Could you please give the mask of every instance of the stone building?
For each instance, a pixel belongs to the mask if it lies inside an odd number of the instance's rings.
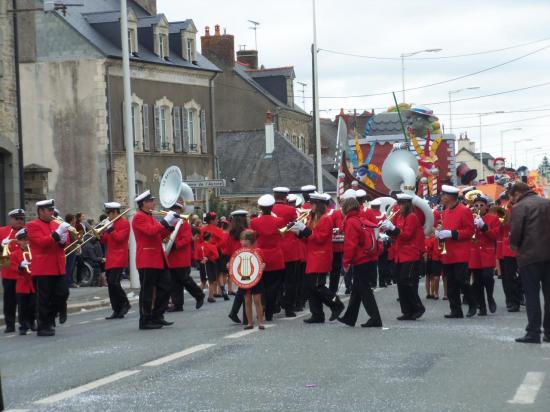
[[[7,0],[0,0],[0,224],[5,224],[7,211],[20,206],[19,201],[20,194],[19,187],[18,128],[17,115],[17,100],[15,74],[15,66],[13,24],[13,15],[11,11],[11,3]]]
[[[96,217],[107,198],[127,204],[127,179],[122,114],[123,110],[122,53],[120,34],[120,12],[118,0],[79,0],[82,6],[70,8],[68,13],[35,13],[26,15],[21,65],[25,163],[51,169],[48,178],[48,195],[56,198],[62,213],[82,210]],[[128,0],[128,38],[132,83],[132,131],[135,155],[136,189],[138,193],[146,188],[158,195],[160,178],[167,166],[179,165],[185,179],[215,178],[215,137],[213,79],[220,70],[197,52],[196,29],[192,20],[171,23],[163,14],[156,14],[156,1]]]
[[[471,169],[477,170],[477,174],[478,180],[495,174],[495,170],[493,164],[494,158],[490,153],[484,152],[482,158],[483,166],[481,162],[481,155],[476,149],[475,142],[471,141],[467,136],[460,136],[457,142],[456,164],[464,163]]]

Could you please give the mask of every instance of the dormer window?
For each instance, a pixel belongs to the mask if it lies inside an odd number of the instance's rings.
[[[168,60],[170,54],[169,49],[169,26],[168,22],[163,14],[162,17],[158,23],[154,27],[154,53],[162,59]]]
[[[187,39],[187,60],[190,62],[194,61],[195,49],[194,39]]]
[[[128,44],[129,54],[135,56],[138,52],[138,38],[137,33],[138,35],[137,24],[137,19],[134,12],[130,9],[128,13]]]
[[[167,42],[167,36],[163,34],[159,34],[158,36],[159,48],[159,57],[162,58],[168,57]]]
[[[193,22],[190,23],[185,29],[181,31],[181,42],[182,57],[190,63],[197,61],[196,40],[196,35],[197,31],[195,26]]]

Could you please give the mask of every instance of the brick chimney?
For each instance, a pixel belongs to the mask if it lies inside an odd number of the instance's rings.
[[[266,114],[265,129],[265,137],[266,145],[265,157],[269,158],[273,156],[272,155],[274,150],[274,132],[273,115],[269,110]]]
[[[134,0],[134,2],[141,6],[143,8],[151,15],[156,15],[157,13],[157,0]]]
[[[256,50],[239,50],[237,53],[237,60],[238,62],[243,64],[243,65],[247,66],[248,69],[257,70],[258,68],[258,51]]]
[[[221,68],[233,68],[235,63],[234,35],[221,34],[219,25],[215,25],[215,33],[212,37],[209,26],[205,28],[205,35],[201,37],[201,53],[208,59]]]

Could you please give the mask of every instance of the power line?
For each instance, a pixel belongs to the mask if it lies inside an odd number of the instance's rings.
[[[482,127],[486,127],[502,125],[523,122],[538,119],[550,117],[550,115],[546,115],[542,116],[539,116],[528,118],[521,119],[510,121],[496,123],[488,124],[481,124],[481,128]],[[459,129],[472,128],[476,127],[479,128],[480,124],[476,124],[478,125],[464,126],[457,126],[452,128],[454,128]]]
[[[429,57],[410,57],[406,60],[437,60],[457,58],[488,54],[519,48],[527,46],[533,44],[540,43],[545,41],[550,40],[550,37],[543,39],[529,42],[497,49],[475,52],[468,53],[456,55],[445,56]],[[372,56],[343,52],[327,49],[319,48],[319,51],[323,51],[328,53],[353,57],[377,60],[401,60],[401,57],[394,57]]]

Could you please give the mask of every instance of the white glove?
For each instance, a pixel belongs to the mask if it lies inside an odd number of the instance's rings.
[[[383,221],[380,227],[385,231],[391,231],[395,230],[396,227],[395,226],[391,221],[387,220]]]
[[[67,233],[68,229],[70,226],[70,224],[66,222],[62,222],[55,231],[61,238]]]
[[[378,239],[382,241],[384,241],[390,238],[389,237],[389,236],[384,233],[380,233],[378,236]]]
[[[474,223],[477,228],[481,229],[485,224],[485,223],[481,217],[477,217],[474,219]]]
[[[1,247],[5,247],[9,242],[9,239],[8,238],[4,238],[6,239],[3,239],[1,245],[3,246]]]
[[[177,213],[173,211],[169,211],[165,217],[162,219],[171,226],[175,226],[178,220]]]
[[[440,240],[442,240],[447,239],[452,237],[452,231],[450,230],[436,230],[435,233],[435,237],[436,237]]]
[[[32,262],[26,261],[28,260],[24,260],[20,263],[20,267],[25,269],[28,268],[31,263]]]

